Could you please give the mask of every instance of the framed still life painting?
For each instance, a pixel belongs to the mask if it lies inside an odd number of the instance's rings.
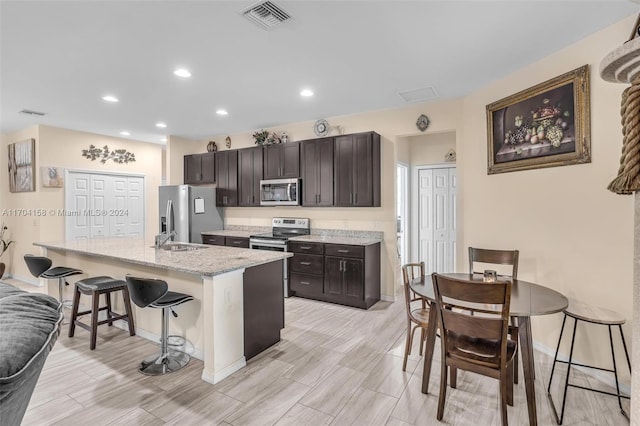
[[[486,106],[488,137],[488,174],[492,174],[548,167],[585,163],[591,162],[590,137],[590,114],[589,69],[586,65]]]

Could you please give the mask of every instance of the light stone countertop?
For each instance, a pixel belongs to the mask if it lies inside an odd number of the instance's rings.
[[[255,250],[223,246],[182,243],[201,248],[197,250],[181,251],[173,251],[153,248],[153,243],[140,238],[126,238],[95,239],[55,242],[38,242],[33,244],[50,250],[75,253],[118,260],[127,263],[132,263],[162,269],[178,271],[203,276],[214,276],[242,268],[246,268],[284,259],[293,255],[291,253],[262,250]]]
[[[239,230],[219,230],[215,231],[207,231],[201,232],[201,235],[214,235],[234,237],[248,238],[252,235],[254,235],[261,232],[255,232]]]
[[[309,235],[294,237],[289,239],[289,241],[295,241],[312,242],[347,245],[351,245],[366,246],[382,242],[380,239],[372,238],[365,238],[353,237],[339,236],[319,235],[315,235],[311,234],[313,235]]]

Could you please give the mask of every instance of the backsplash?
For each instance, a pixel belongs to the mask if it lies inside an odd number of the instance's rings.
[[[363,238],[383,240],[384,234],[383,232],[375,231],[362,231],[356,230],[334,229],[323,229],[311,228],[311,234],[313,235],[342,237]]]

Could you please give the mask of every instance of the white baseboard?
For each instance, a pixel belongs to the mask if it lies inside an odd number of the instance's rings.
[[[604,384],[609,386],[615,389],[615,380],[612,372],[605,372],[593,369],[573,365],[574,361],[576,363],[586,364],[584,362],[574,357],[572,361],[572,367],[597,380]],[[548,348],[544,345],[534,342],[533,345],[535,349],[546,354],[553,359],[555,355],[555,349]],[[620,392],[627,395],[631,395],[630,390],[630,385],[624,382],[619,381]],[[564,361],[568,361],[568,357],[559,355],[557,360]],[[544,378],[546,384],[548,384],[549,377]],[[623,368],[628,368],[625,362]]]
[[[33,277],[28,277],[19,275],[12,273],[8,273],[5,277],[14,279],[39,287],[43,287],[43,286],[39,280]]]
[[[396,300],[395,296],[381,295],[381,300],[387,302],[395,302]]]
[[[198,359],[202,361],[204,358],[202,349],[193,347],[188,340],[185,344],[185,348],[184,351],[194,358]],[[160,343],[160,336],[145,330],[136,327],[136,335],[151,341],[155,343]],[[128,332],[128,324],[123,320],[114,321],[114,326],[115,326]]]
[[[240,359],[227,367],[216,373],[212,375],[203,370],[202,376],[202,380],[206,381],[210,383],[215,384],[221,381],[235,372],[246,366],[246,360],[244,356]]]

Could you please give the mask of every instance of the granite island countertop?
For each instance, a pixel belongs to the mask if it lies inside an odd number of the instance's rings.
[[[312,242],[334,244],[367,246],[379,243],[383,240],[376,238],[367,238],[343,236],[327,235],[318,235],[310,234],[312,235],[307,235],[290,238],[288,241]]]
[[[75,253],[118,260],[141,265],[205,276],[213,276],[240,269],[282,260],[293,255],[291,253],[220,246],[185,243],[180,243],[200,248],[196,250],[180,251],[173,251],[153,248],[153,243],[140,238],[124,238],[95,239],[72,241],[50,242],[37,242],[33,244],[50,250]]]

